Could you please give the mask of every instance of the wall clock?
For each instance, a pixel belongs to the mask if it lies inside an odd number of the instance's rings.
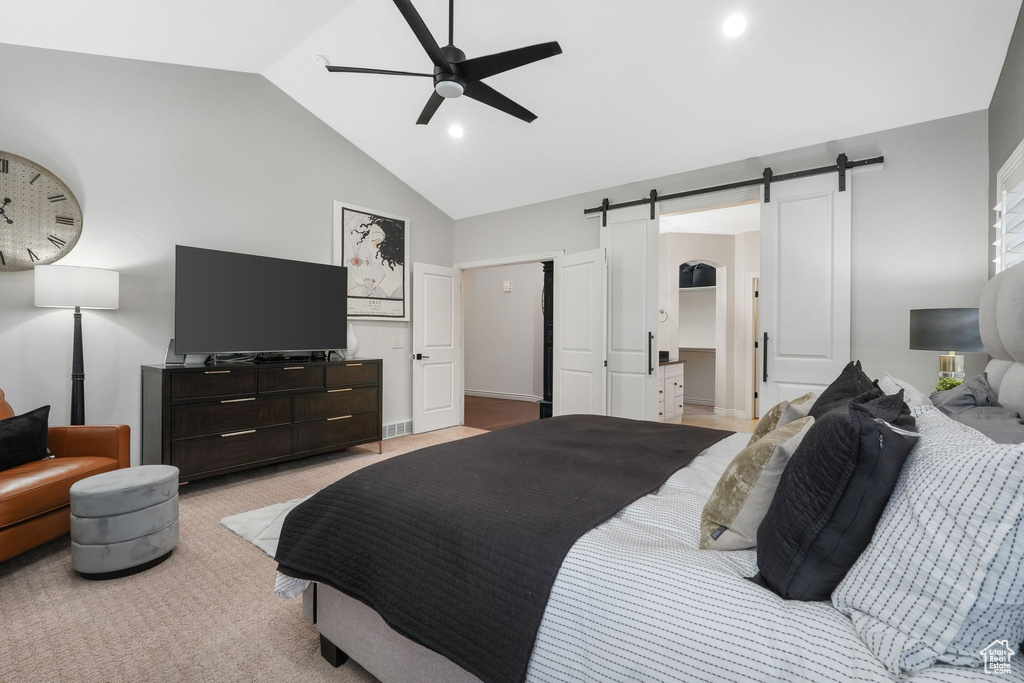
[[[78,241],[82,230],[82,213],[79,203],[67,185],[44,167],[20,156],[0,151],[0,271],[28,270],[37,265],[49,264],[66,256]]]

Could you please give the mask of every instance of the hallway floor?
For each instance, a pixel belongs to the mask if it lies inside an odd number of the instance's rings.
[[[491,398],[465,395],[465,407],[464,426],[493,431],[526,423],[539,419],[539,405],[533,402]]]

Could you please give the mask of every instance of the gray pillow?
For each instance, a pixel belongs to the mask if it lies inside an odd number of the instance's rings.
[[[997,443],[1004,444],[1024,444],[1024,421],[1019,414],[1011,409],[998,406],[979,406],[949,415],[953,420],[977,430]]]
[[[937,392],[931,396],[932,403],[944,413],[952,417],[968,409],[983,406],[1000,406],[995,393],[988,381],[987,373],[983,373],[953,389]]]

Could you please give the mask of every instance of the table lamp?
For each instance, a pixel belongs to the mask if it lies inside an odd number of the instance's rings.
[[[966,352],[982,352],[986,351],[980,335],[979,308],[942,308],[940,309],[918,309],[910,311],[910,332],[909,337],[910,349],[948,351],[948,354],[940,355],[940,378],[952,378],[963,380],[965,376],[963,355],[957,355],[957,351]]]
[[[34,268],[35,307],[61,307],[74,308],[74,331],[71,406],[71,425],[81,425],[85,423],[84,408],[84,371],[81,314],[81,308],[102,309],[117,309],[119,304],[119,272],[95,268],[54,265],[41,265]]]

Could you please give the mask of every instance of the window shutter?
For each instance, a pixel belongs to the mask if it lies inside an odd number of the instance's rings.
[[[997,220],[994,225],[995,239],[993,243],[995,254],[994,260],[996,273],[1024,261],[1024,141],[1007,160],[997,176],[997,190],[999,201],[995,208]]]

